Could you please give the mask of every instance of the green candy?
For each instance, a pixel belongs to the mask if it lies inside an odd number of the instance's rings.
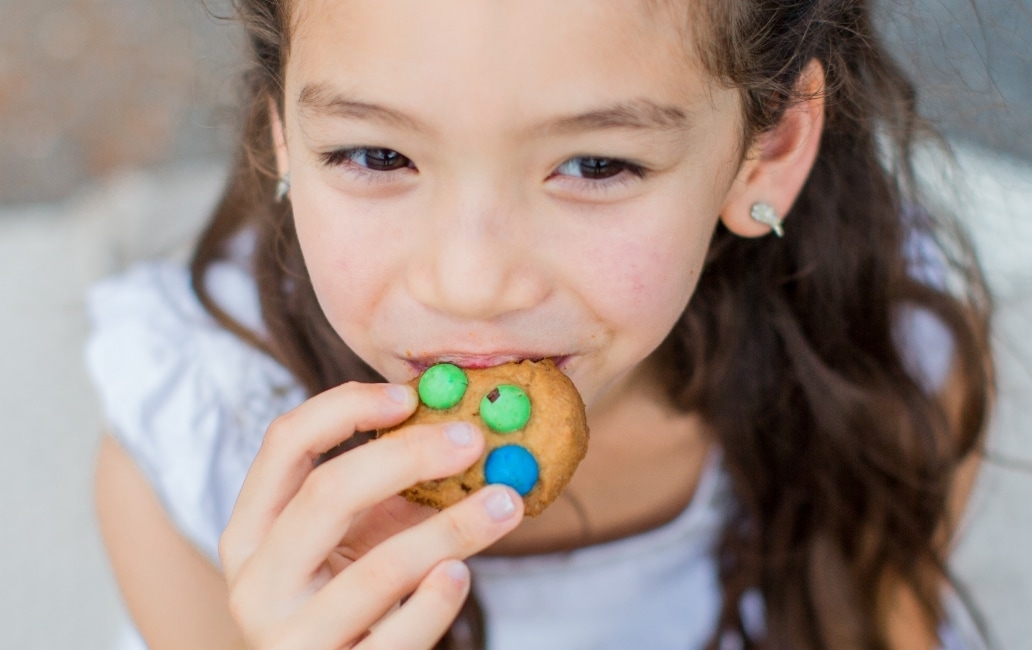
[[[462,369],[452,364],[442,363],[431,367],[424,372],[419,381],[418,390],[420,400],[428,407],[437,410],[444,410],[454,406],[460,402],[466,390],[468,383],[468,378]]]
[[[498,386],[487,394],[481,401],[480,410],[480,416],[491,429],[500,433],[508,433],[516,431],[524,427],[530,418],[531,406],[529,398],[523,390],[516,386],[503,384]]]

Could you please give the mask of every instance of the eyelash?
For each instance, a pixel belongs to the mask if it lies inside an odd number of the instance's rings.
[[[611,165],[618,170],[611,176],[599,178],[582,177],[563,175],[568,181],[577,185],[579,190],[587,192],[603,192],[645,178],[649,173],[648,169],[638,164],[623,159],[584,155],[574,157],[563,162],[549,178],[560,176],[559,170],[577,161],[590,161],[601,162],[605,165]]]
[[[356,147],[335,150],[321,154],[320,158],[324,165],[331,167],[339,167],[344,169],[349,173],[366,181],[378,183],[391,181],[394,174],[391,172],[403,169],[414,169],[410,160],[394,150],[378,147]],[[363,154],[367,156],[371,152],[388,152],[403,157],[409,164],[405,167],[392,170],[375,170],[355,162],[355,158]]]
[[[571,158],[559,165],[549,178],[563,176],[579,186],[578,189],[593,192],[603,191],[626,184],[635,179],[642,179],[648,176],[650,170],[638,164],[623,159],[584,155]],[[325,166],[343,168],[349,173],[370,182],[389,182],[396,172],[405,169],[415,169],[410,160],[398,152],[383,147],[355,147],[335,150],[321,154],[320,158]],[[589,178],[558,174],[558,170],[576,161],[601,161],[606,165],[612,165],[618,170],[612,176],[597,178]],[[356,162],[355,158],[368,155],[372,152],[395,154],[408,162],[406,166],[388,170],[375,170]]]

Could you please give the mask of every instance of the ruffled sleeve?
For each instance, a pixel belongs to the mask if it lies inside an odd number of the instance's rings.
[[[95,385],[110,432],[129,453],[152,486],[176,527],[216,564],[218,540],[226,524],[245,475],[258,450],[265,430],[272,419],[303,401],[303,391],[283,367],[219,326],[201,306],[190,285],[187,269],[173,263],[149,263],[94,285],[87,298],[92,330],[86,346],[86,366]],[[210,291],[222,307],[246,325],[256,327],[260,320],[255,286],[244,269],[225,263],[209,274]]]
[[[908,372],[928,394],[933,394],[943,389],[951,369],[955,352],[955,344],[953,334],[942,320],[927,308],[908,303],[899,307],[895,315],[894,332],[894,341]],[[948,263],[941,248],[930,235],[913,230],[908,237],[904,251],[908,264],[909,275],[914,279],[930,287],[942,290],[947,288],[949,272]],[[917,219],[916,213],[907,219]]]
[[[909,373],[929,395],[941,391],[945,385],[952,366],[954,354],[954,338],[948,327],[933,313],[927,309],[908,304],[900,307],[897,312],[894,335],[896,345],[901,354],[904,366]]]

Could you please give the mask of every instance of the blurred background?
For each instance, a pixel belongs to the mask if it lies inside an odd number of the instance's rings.
[[[183,256],[218,192],[234,133],[242,41],[227,0],[0,0],[0,347],[4,441],[0,465],[0,649],[109,648],[123,615],[96,530],[90,498],[92,459],[102,424],[82,367],[81,346],[87,329],[82,296],[88,284],[141,258],[157,255]],[[926,159],[929,184],[960,211],[980,248],[1000,305],[995,335],[1000,371],[1000,402],[991,433],[989,454],[956,555],[956,569],[977,599],[1000,648],[1032,647],[1032,408],[1032,189],[1032,0],[880,0],[878,9],[890,43],[920,85],[922,106],[958,149],[958,165],[946,168],[933,156]]]

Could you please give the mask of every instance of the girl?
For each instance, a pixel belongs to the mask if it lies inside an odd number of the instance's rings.
[[[97,491],[100,520],[115,570],[140,637],[125,639],[123,648],[577,648],[978,648],[978,641],[944,564],[985,418],[990,371],[986,355],[987,295],[965,246],[919,203],[908,162],[918,129],[912,91],[873,33],[867,1],[717,0],[239,1],[251,48],[247,124],[229,183],[188,270],[169,264],[148,264],[95,289],[89,361],[112,426],[100,452]],[[440,514],[404,501],[395,493],[417,481],[450,475],[472,464],[483,448],[482,433],[467,425],[408,428],[402,437],[369,442],[359,433],[400,423],[415,409],[415,396],[403,383],[437,360],[474,368],[542,356],[555,358],[588,404],[591,446],[564,497],[538,519],[523,521],[521,500],[505,486],[489,486]]]

